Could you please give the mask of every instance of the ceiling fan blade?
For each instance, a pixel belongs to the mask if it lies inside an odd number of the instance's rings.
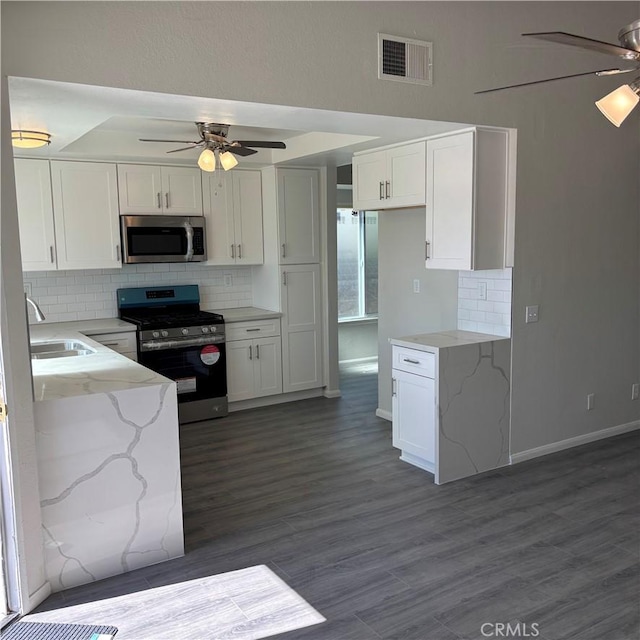
[[[166,153],[171,153],[180,152],[182,151],[194,149],[200,146],[199,144],[196,144],[191,146],[167,151]]]
[[[229,145],[225,145],[224,150],[232,153],[239,156],[248,156],[258,153],[255,149],[248,148],[248,147]]]
[[[242,145],[243,147],[262,148],[282,149],[286,149],[286,145],[282,142],[270,141],[250,141],[240,140],[238,141],[234,141],[234,145],[236,143]]]
[[[626,70],[614,69],[607,69],[603,70],[593,71],[588,72],[568,75],[533,81],[521,83],[484,90],[473,92],[476,94],[481,94],[515,88],[539,84],[583,76],[592,75],[614,75],[618,73],[625,73],[629,71],[634,71],[635,69]]]
[[[537,33],[524,33],[523,36],[544,40],[576,47],[610,55],[621,57],[627,60],[640,60],[640,52],[616,45],[605,42],[571,34],[564,32],[541,32]]]
[[[139,139],[139,141],[146,142],[159,142],[166,143],[187,144],[197,144],[201,141],[192,141],[176,140],[154,139]]]

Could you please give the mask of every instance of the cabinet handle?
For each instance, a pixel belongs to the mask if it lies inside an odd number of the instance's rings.
[[[249,349],[249,359],[251,360],[253,359],[252,354],[252,347],[250,344]]]
[[[121,258],[120,251],[120,246],[119,244],[115,246],[115,257],[117,262],[120,262]]]
[[[427,240],[425,243],[425,260],[431,259],[430,258],[430,241]]]
[[[242,259],[242,253],[241,244],[239,244],[237,245],[238,249],[238,259]]]
[[[420,363],[420,361],[411,359],[409,358],[404,358],[403,361],[412,364],[419,365]]]
[[[285,244],[284,242],[281,246],[282,250],[282,258],[285,258],[286,256],[286,249]]]
[[[283,285],[287,285],[287,271],[283,272]]]
[[[384,183],[381,181],[379,184],[379,199],[382,200],[384,199]]]
[[[54,253],[54,249],[53,245],[50,245],[50,259],[51,263],[54,263],[55,261]]]
[[[261,330],[260,328],[250,328],[245,330],[247,331],[245,332],[257,332]]]
[[[385,195],[386,199],[389,199],[390,197],[390,181],[386,181],[385,184]]]
[[[259,359],[260,358],[259,353],[259,345],[256,345],[256,359]]]
[[[165,195],[165,200],[166,208],[168,209],[170,208],[169,197],[169,192],[166,192]]]
[[[235,259],[235,245],[233,244],[231,244],[231,258]]]
[[[116,342],[110,342],[112,343],[106,342],[108,343],[100,343],[104,346],[111,347],[119,346],[120,343]]]
[[[396,379],[394,378],[392,378],[391,393],[392,397],[397,395],[396,386]]]
[[[160,210],[162,207],[161,196],[161,192],[157,192],[157,206]]]

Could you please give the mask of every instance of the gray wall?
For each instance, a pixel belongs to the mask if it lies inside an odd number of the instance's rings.
[[[383,413],[391,414],[391,350],[389,338],[457,328],[457,299],[458,271],[425,270],[424,265],[425,213],[423,208],[379,212],[379,311],[378,330],[379,362],[378,407]],[[413,293],[413,279],[420,279],[420,294]]]
[[[605,120],[592,103],[622,83],[619,78],[586,78],[481,96],[473,96],[473,90],[603,67],[602,56],[522,39],[521,32],[562,30],[611,41],[622,26],[638,18],[636,2],[390,2],[254,2],[41,2],[2,2],[2,73],[90,84],[298,106],[513,127],[518,129],[518,186],[516,206],[513,345],[512,450],[517,452],[638,419],[638,403],[630,401],[630,384],[640,378],[638,220],[640,158],[637,133],[639,110],[618,130]],[[434,86],[427,87],[377,80],[377,31],[428,40],[434,43]],[[540,304],[540,323],[524,326],[524,305]],[[596,392],[596,409],[588,413],[584,410],[586,393]],[[444,289],[450,274],[433,275]],[[396,326],[380,327],[381,340]],[[47,25],[34,38],[33,24]],[[237,33],[251,33],[239,46]]]

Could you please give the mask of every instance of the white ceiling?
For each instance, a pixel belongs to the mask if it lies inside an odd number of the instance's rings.
[[[267,164],[323,163],[348,164],[354,151],[367,149],[462,128],[464,124],[330,111],[138,91],[11,77],[9,83],[12,128],[43,130],[53,134],[50,147],[25,151],[15,150],[16,155],[47,157],[181,163],[194,164],[199,151],[193,150],[167,155],[166,151],[186,145],[166,143],[141,143],[138,138],[157,138],[190,141],[199,139],[194,121],[230,124],[229,139],[280,140],[286,142],[287,150],[263,150],[239,161],[246,166],[259,166]]]

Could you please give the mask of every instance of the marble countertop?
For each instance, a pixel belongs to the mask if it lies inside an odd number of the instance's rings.
[[[484,343],[505,340],[510,340],[510,338],[501,336],[460,330],[449,330],[446,331],[395,338],[388,339],[392,345],[395,345],[430,352],[434,352],[440,349],[464,345]]]
[[[30,330],[32,337],[36,331],[69,331],[78,332],[88,336],[109,333],[122,333],[136,330],[136,326],[131,323],[122,320],[118,318],[100,318],[94,319],[51,323],[33,324],[30,325]]]
[[[31,344],[37,343],[64,340],[80,340],[96,351],[92,354],[81,356],[31,360],[35,401],[39,401],[125,390],[164,384],[172,381],[156,373],[120,354],[102,345],[88,337],[88,331],[94,334],[131,330],[132,325],[120,326],[127,324],[117,319],[100,321],[83,321],[34,325],[30,326]],[[70,325],[80,325],[76,330]]]
[[[263,319],[280,318],[283,313],[254,307],[237,307],[239,308],[217,309],[208,309],[205,311],[222,314],[226,323],[249,321]]]

